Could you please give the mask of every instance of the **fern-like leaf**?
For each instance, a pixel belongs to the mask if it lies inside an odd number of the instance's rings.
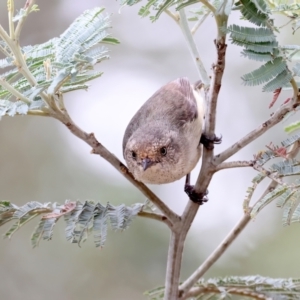
[[[284,203],[283,219],[282,217],[283,224],[284,226],[289,225],[290,225],[292,218],[293,215],[296,209],[299,205],[300,199],[300,191],[295,191],[295,192],[291,194],[291,196],[287,199],[285,205]]]
[[[286,70],[287,66],[286,62],[284,61],[282,57],[277,57],[279,58],[275,58],[272,62],[268,62],[262,66],[258,69],[250,73],[243,75],[242,78],[244,82],[245,85],[251,85],[249,86],[258,85],[264,83],[270,80],[275,77],[279,74]]]
[[[300,140],[300,133],[298,134],[294,134],[296,135],[291,136],[285,140],[281,142],[282,146],[286,148],[292,145]]]
[[[248,20],[252,23],[259,26],[264,26],[266,27],[269,20],[269,17],[267,13],[267,8],[265,2],[262,0],[258,0],[254,1],[250,0],[241,0],[239,1],[242,5],[242,7],[240,10],[244,18]]]
[[[279,186],[276,188],[271,192],[266,195],[259,201],[255,204],[251,212],[251,218],[255,218],[257,215],[261,210],[275,199],[287,191],[289,189],[285,186]]]
[[[274,92],[276,89],[281,88],[291,81],[291,80],[293,77],[291,73],[288,69],[286,69],[275,77],[275,78],[270,81],[265,85],[263,87],[263,91],[266,92]]]
[[[260,28],[244,27],[233,24],[227,28],[227,30],[230,34],[230,38],[231,36],[232,40],[242,42],[240,43],[247,42],[252,43],[271,42],[275,42],[276,38],[271,29],[267,28]]]
[[[52,204],[48,203],[44,204],[37,202],[30,202],[21,207],[14,205],[7,201],[2,201],[0,204],[0,226],[12,220],[16,221],[10,229],[5,233],[5,237],[10,237],[25,224],[37,216],[42,215],[41,219],[32,236],[31,241],[33,247],[37,247],[41,240],[51,240],[56,222],[63,216],[66,223],[66,228],[65,232],[67,240],[73,243],[77,243],[79,246],[93,233],[95,243],[96,247],[103,247],[106,241],[108,222],[114,230],[125,230],[133,219],[142,209],[144,205],[138,203],[130,207],[124,205],[114,206],[108,204],[104,206],[99,203],[95,203],[92,201],[87,201],[83,203],[79,202],[73,202],[67,201],[62,205],[56,203]]]
[[[235,276],[219,278],[200,279],[193,287],[197,293],[195,294],[193,299],[212,299],[217,300],[226,299],[230,299],[234,296],[236,296],[240,299],[276,299],[295,300],[300,298],[300,279],[294,279],[290,278],[286,279],[282,278],[273,278],[256,275],[257,276],[247,276],[243,277]],[[145,293],[149,299],[154,300],[163,299],[164,295],[164,287],[159,287],[151,291]]]
[[[247,188],[246,192],[246,196],[243,202],[243,208],[244,212],[248,212],[250,202],[252,198],[253,194],[259,183],[261,183],[262,180],[266,178],[266,175],[260,173],[256,175],[252,180],[253,185],[252,186]]]
[[[257,61],[269,61],[273,60],[274,56],[272,54],[268,53],[263,53],[257,52],[250,50],[244,50],[241,52],[242,56],[243,56],[249,59]]]

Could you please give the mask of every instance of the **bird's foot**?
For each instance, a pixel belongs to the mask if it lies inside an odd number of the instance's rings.
[[[209,137],[203,133],[201,136],[200,141],[200,143],[202,143],[206,149],[211,150],[215,149],[214,148],[214,144],[220,144],[222,141],[222,135],[221,137],[217,137],[215,134],[211,137]]]
[[[190,200],[197,204],[201,205],[209,200],[208,199],[207,197],[206,197],[208,193],[208,189],[205,193],[199,193],[195,191],[194,186],[189,184],[185,184],[184,190],[187,195],[189,196]]]

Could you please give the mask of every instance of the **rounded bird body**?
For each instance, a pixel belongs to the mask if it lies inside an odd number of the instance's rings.
[[[190,84],[188,78],[179,78],[167,84],[157,91],[153,96],[149,98],[133,117],[128,125],[123,138],[123,154],[129,170],[134,175],[135,179],[144,183],[157,184],[169,183],[177,180],[188,174],[195,167],[201,156],[202,150],[202,146],[200,142],[202,131],[204,112],[204,101],[196,87]]]

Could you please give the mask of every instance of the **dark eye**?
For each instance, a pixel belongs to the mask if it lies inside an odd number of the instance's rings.
[[[166,147],[162,147],[160,150],[160,154],[163,156],[165,156],[167,153],[167,148]]]
[[[131,154],[133,159],[136,159],[137,157],[137,155],[135,151],[132,151]]]

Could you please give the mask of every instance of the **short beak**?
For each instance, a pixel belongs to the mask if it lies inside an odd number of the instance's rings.
[[[153,163],[153,162],[152,160],[148,158],[143,158],[141,163],[144,171],[150,167]]]

